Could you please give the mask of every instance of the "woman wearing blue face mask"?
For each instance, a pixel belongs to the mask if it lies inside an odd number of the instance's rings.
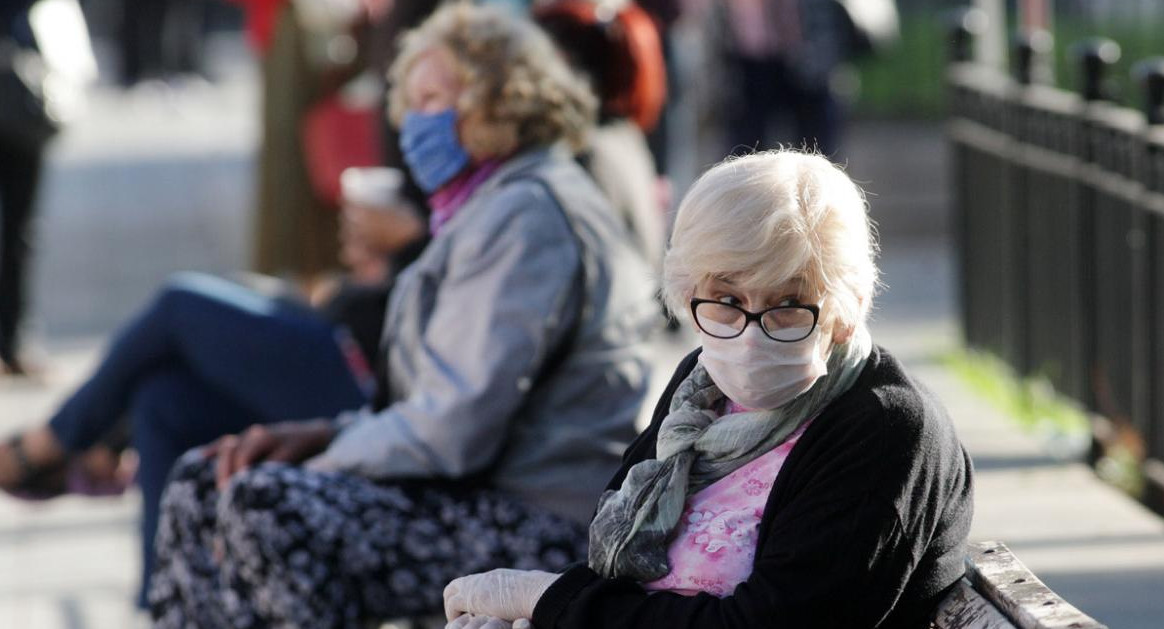
[[[188,275],[175,282],[118,334],[95,373],[44,426],[0,446],[0,489],[57,489],[65,460],[86,449],[128,412],[141,463],[147,549],[167,472],[173,467],[156,536],[156,570],[149,582],[152,610],[160,627],[364,627],[372,620],[438,611],[444,584],[461,574],[508,564],[557,570],[585,556],[586,518],[633,430],[648,378],[641,341],[656,316],[645,264],[634,254],[601,194],[562,146],[581,137],[594,111],[593,99],[539,30],[499,12],[459,4],[440,11],[406,39],[393,72],[392,119],[403,126],[403,152],[433,201],[432,240],[418,260],[400,272],[387,307],[380,360],[370,370],[343,334],[318,318],[213,278]]]
[[[390,297],[383,335],[385,379],[374,402],[323,420],[257,428],[191,453],[176,464],[164,501],[157,541],[158,568],[151,587],[152,610],[159,627],[220,626],[361,627],[373,620],[439,611],[443,585],[457,575],[507,564],[556,570],[584,557],[586,519],[607,475],[617,467],[619,444],[630,440],[647,378],[640,343],[653,317],[644,262],[634,254],[600,192],[560,144],[579,140],[593,112],[593,99],[536,28],[498,11],[457,3],[440,10],[406,38],[391,73],[390,116],[401,129],[401,151],[418,184],[430,195],[432,240],[417,261],[400,273]]]
[[[846,175],[822,157],[782,150],[728,160],[702,175],[681,203],[664,266],[664,295],[671,310],[688,315],[703,346],[682,361],[656,408],[651,425],[628,450],[591,523],[588,563],[560,574],[504,569],[454,580],[444,591],[449,628],[498,627],[524,617],[540,628],[715,628],[776,626],[851,629],[879,627],[926,627],[941,597],[963,574],[964,545],[972,514],[971,465],[939,403],[914,385],[891,354],[873,344],[865,322],[876,284],[875,250],[862,196]]]

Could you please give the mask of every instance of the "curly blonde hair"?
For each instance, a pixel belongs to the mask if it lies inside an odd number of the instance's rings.
[[[420,56],[434,49],[445,49],[451,54],[465,89],[455,107],[462,121],[462,142],[471,154],[503,155],[532,146],[545,145],[564,139],[577,149],[584,145],[587,130],[594,120],[597,103],[586,82],[572,71],[547,35],[531,22],[496,8],[458,2],[442,7],[418,27],[403,37],[400,53],[390,69],[389,116],[395,126],[399,127],[407,107],[403,88],[405,77]]]

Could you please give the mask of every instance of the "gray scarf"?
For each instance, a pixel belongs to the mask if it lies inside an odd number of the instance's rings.
[[[656,458],[639,462],[630,468],[619,490],[607,490],[599,500],[598,511],[589,528],[589,566],[604,577],[626,576],[645,583],[663,577],[671,571],[667,559],[668,544],[689,496],[782,444],[801,426],[851,387],[863,369],[872,345],[867,333],[859,334],[845,344],[834,347],[828,361],[828,371],[809,390],[777,409],[718,415],[725,397],[699,363],[675,391],[668,414],[663,420],[657,436]]]

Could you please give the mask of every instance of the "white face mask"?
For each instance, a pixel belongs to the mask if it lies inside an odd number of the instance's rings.
[[[713,381],[728,398],[740,405],[750,409],[775,409],[808,390],[821,377],[827,374],[827,366],[817,347],[820,337],[819,327],[803,340],[795,342],[781,342],[769,339],[757,325],[749,325],[740,336],[729,339],[720,339],[701,332],[703,350],[699,358]]]

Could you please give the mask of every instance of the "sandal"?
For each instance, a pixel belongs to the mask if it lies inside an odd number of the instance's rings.
[[[21,435],[15,435],[7,441],[19,469],[19,480],[12,486],[2,490],[19,499],[33,501],[44,501],[67,494],[74,494],[95,497],[117,496],[125,492],[132,480],[132,474],[118,474],[105,478],[97,478],[86,468],[82,459],[83,455],[71,455],[62,461],[46,465],[37,465],[30,460],[25,452]]]
[[[24,500],[40,501],[57,497],[67,492],[66,461],[47,465],[37,465],[30,460],[25,451],[21,435],[14,435],[7,442],[18,469],[18,479],[13,485],[2,489],[8,494]]]

